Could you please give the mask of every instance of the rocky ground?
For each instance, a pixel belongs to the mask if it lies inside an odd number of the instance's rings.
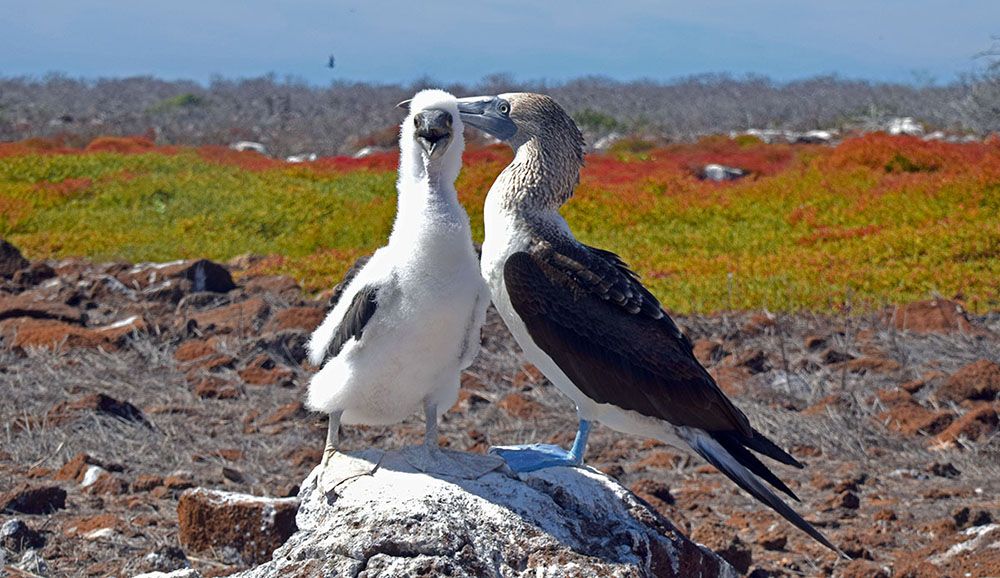
[[[331,294],[310,298],[290,278],[254,276],[252,256],[224,264],[191,261],[157,265],[97,264],[79,260],[28,263],[6,244],[0,248],[0,387],[6,399],[0,406],[0,566],[12,575],[122,576],[192,566],[205,576],[223,576],[262,561],[294,530],[294,500],[233,498],[232,520],[267,518],[245,542],[219,541],[199,531],[198,488],[273,498],[295,497],[299,484],[321,457],[326,417],[305,412],[300,401],[313,368],[304,362],[303,343],[323,316]],[[797,508],[856,559],[842,562],[742,493],[724,477],[683,451],[596,427],[587,462],[619,480],[694,539],[719,552],[739,570],[753,576],[1000,576],[1000,442],[997,398],[1000,387],[1000,315],[969,316],[956,303],[936,299],[877,314],[841,316],[742,314],[677,318],[696,343],[696,353],[757,426],[809,465],[801,471],[775,466],[803,501]],[[531,441],[570,443],[576,425],[571,405],[522,356],[496,315],[491,312],[480,357],[465,375],[459,401],[441,424],[441,443],[453,449],[484,452],[489,445]],[[342,439],[346,448],[396,448],[421,442],[423,423],[417,414],[396,427],[346,427]]]

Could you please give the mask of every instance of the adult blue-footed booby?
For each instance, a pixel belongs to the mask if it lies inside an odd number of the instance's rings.
[[[459,98],[459,109],[464,122],[508,143],[516,153],[512,162],[502,171],[490,189],[484,207],[485,234],[481,262],[482,273],[490,287],[493,302],[528,359],[576,404],[581,423],[571,450],[546,444],[492,448],[515,470],[526,471],[557,465],[581,465],[592,420],[622,432],[650,437],[678,447],[689,446],[738,485],[825,546],[840,551],[763,484],[762,480],[798,501],[798,497],[750,451],[799,468],[800,463],[751,426],[746,416],[729,400],[693,355],[691,343],[618,255],[577,242],[559,211],[576,187],[584,157],[582,135],[567,113],[549,96],[515,92],[496,96]]]
[[[461,168],[464,147],[463,126],[454,96],[437,89],[419,92],[410,102],[410,111],[401,128],[397,215],[387,245],[378,250],[349,283],[322,324],[316,329],[308,345],[310,362],[322,366],[309,383],[307,403],[310,408],[331,414],[323,462],[324,468],[337,451],[339,424],[391,424],[403,420],[422,404],[426,414],[425,446],[432,455],[438,452],[437,420],[455,403],[458,394],[460,371],[471,364],[480,348],[480,331],[489,301],[489,291],[479,272],[477,257],[472,242],[468,216],[458,201],[454,184]]]

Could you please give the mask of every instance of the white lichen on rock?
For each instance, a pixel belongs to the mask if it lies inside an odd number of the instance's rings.
[[[685,538],[663,517],[609,477],[589,468],[552,468],[518,476],[501,467],[471,479],[419,472],[419,455],[408,449],[396,452],[369,451],[353,454],[351,462],[368,461],[368,474],[346,478],[332,493],[324,495],[316,483],[321,469],[317,467],[302,484],[301,503],[296,520],[299,529],[274,555],[272,561],[238,575],[247,578],[299,573],[320,576],[405,576],[420,575],[483,576],[738,576],[722,559]],[[468,459],[481,461],[485,472],[493,457],[468,455]]]

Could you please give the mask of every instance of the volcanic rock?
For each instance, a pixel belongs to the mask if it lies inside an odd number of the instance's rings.
[[[257,564],[270,559],[271,553],[296,531],[295,513],[298,508],[298,500],[294,498],[270,498],[199,488],[194,488],[181,494],[178,506],[179,538],[183,547],[189,551],[198,552],[228,547],[236,550],[244,563]]]
[[[302,484],[301,503],[296,519],[299,529],[275,554],[272,561],[235,576],[247,578],[281,575],[355,575],[360,571],[382,576],[445,575],[505,576],[524,575],[579,575],[585,568],[587,575],[716,576],[736,577],[736,572],[716,555],[685,538],[669,522],[614,481],[594,470],[581,468],[549,468],[515,477],[492,457],[472,454],[447,454],[456,461],[455,475],[420,473],[427,455],[417,447],[395,452],[370,451],[336,457],[331,468],[344,479],[327,495],[316,486],[321,470],[318,466]]]

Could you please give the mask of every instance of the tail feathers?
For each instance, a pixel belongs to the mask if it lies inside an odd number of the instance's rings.
[[[848,559],[850,558],[764,485],[735,457],[715,439],[704,432],[696,431],[689,436],[688,442],[695,451],[754,498],[770,507],[795,526],[831,550]]]
[[[762,478],[775,488],[783,492],[797,502],[801,501],[790,488],[742,444],[740,439],[733,435],[711,432],[710,434],[726,451],[742,465],[758,476]]]
[[[739,440],[740,444],[757,452],[781,463],[795,467],[800,469],[804,467],[801,463],[758,431],[753,429],[753,437]]]

